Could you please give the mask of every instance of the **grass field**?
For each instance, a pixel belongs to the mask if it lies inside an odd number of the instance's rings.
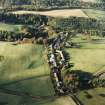
[[[105,70],[105,58],[104,60],[105,56],[105,38],[98,37],[94,36],[91,37],[91,39],[85,40],[81,39],[84,37],[82,36],[78,36],[74,38],[73,37],[72,41],[77,43],[80,44],[81,47],[79,48],[73,48],[67,49],[67,50],[71,56],[71,60],[74,64],[74,68],[73,66],[72,70],[79,70],[91,73],[94,73],[100,70]],[[91,89],[80,91],[76,94],[76,95],[83,104],[84,105],[105,105],[105,88],[97,88],[95,89]]]
[[[50,71],[44,56],[44,49],[42,46],[38,45],[33,45],[29,44],[23,45],[19,45],[15,46],[8,43],[1,43],[0,46],[0,56],[4,57],[3,58],[0,62],[0,86],[2,86],[6,89],[7,89],[21,93],[23,92],[24,93],[26,92],[33,95],[48,96],[46,95],[52,96],[54,95],[54,91],[51,83],[49,75]],[[7,93],[2,93],[2,90],[0,90],[1,93],[0,97],[0,101],[1,103],[5,101],[8,103],[9,101],[10,103],[6,105],[20,105],[19,103],[20,101],[18,100],[23,100],[21,99],[25,97],[14,96],[12,94],[10,95],[5,94]],[[10,101],[12,100],[12,96],[14,100],[15,101]],[[29,102],[28,105],[30,105]],[[16,99],[14,98],[16,97]],[[3,98],[4,97],[6,98]],[[8,100],[5,100],[6,99]],[[18,103],[15,103],[16,102]]]
[[[22,25],[14,25],[2,23],[0,23],[0,30],[7,31],[18,32],[21,28]]]
[[[38,76],[42,75],[39,73],[43,73],[41,74],[43,75],[47,73],[48,75],[48,69],[47,67],[45,71],[40,70],[43,68],[44,65],[46,68],[47,63],[45,66],[44,61],[45,63],[44,59],[43,59],[38,62],[38,61],[42,56],[43,47],[41,46],[27,45],[29,44],[23,45],[18,45],[16,46],[5,43],[2,43],[0,47],[1,50],[0,53],[1,56],[5,56],[4,57],[3,61],[0,62],[1,63],[0,67],[1,73],[3,75],[3,73],[6,75],[2,76],[1,75],[1,81],[2,79],[2,77],[4,78],[6,77],[8,81],[10,81],[16,79],[16,80],[22,76],[23,78],[23,74],[25,74],[24,78],[28,76],[29,77],[33,75],[34,76]],[[9,75],[8,76],[8,71],[11,74]],[[2,81],[1,82],[0,83],[1,85],[2,83]],[[37,70],[34,69],[36,68]]]
[[[93,89],[90,89],[86,91],[85,90],[80,92],[76,95],[83,104],[84,105],[105,105],[105,88],[97,88]]]
[[[69,96],[65,96],[63,97],[64,96],[55,99],[45,100],[38,100],[40,101],[33,100],[29,98],[25,97],[20,97],[12,95],[11,95],[0,93],[0,105],[76,105],[74,104],[73,104],[71,99]]]
[[[81,37],[75,37],[77,38],[73,38],[72,41],[77,43],[81,46],[80,48],[76,48],[68,49],[67,50],[71,56],[71,59],[74,64],[75,64],[73,68],[73,70],[81,70],[93,73],[98,71],[99,70],[103,69],[104,71],[105,67],[105,59],[103,59],[105,56],[105,39],[103,38],[95,37],[94,39],[94,37],[90,40],[82,40]],[[97,40],[95,41],[91,40],[93,39]]]
[[[105,18],[105,11],[92,9],[83,9],[83,11],[88,17],[93,18],[100,20],[104,20]]]

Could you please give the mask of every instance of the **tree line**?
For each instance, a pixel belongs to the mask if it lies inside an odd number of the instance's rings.
[[[33,29],[29,28],[29,30],[25,30],[24,32],[17,32],[19,33],[10,31],[4,31],[0,30],[0,41],[7,41],[11,42],[20,40],[21,42],[24,38],[28,39],[35,38],[36,42],[42,42],[43,40],[44,39],[48,37],[48,36],[47,32],[42,31],[42,30],[37,29]],[[26,28],[25,26],[24,28]]]
[[[0,22],[14,24],[22,24],[27,26],[27,25],[31,27],[31,28],[27,30],[29,31],[27,35],[25,34],[28,32],[22,33],[11,32],[5,31],[0,31],[0,40],[7,40],[14,41],[19,39],[23,39],[24,36],[29,38],[34,35],[34,37],[38,38],[42,39],[40,38],[44,38],[51,35],[48,35],[49,33],[45,32],[44,31],[45,26],[43,25],[49,26],[47,27],[52,27],[50,31],[50,32],[54,30],[56,33],[63,32],[69,32],[73,31],[77,33],[85,33],[89,34],[91,33],[97,35],[101,35],[105,36],[105,26],[104,22],[101,22],[95,19],[91,18],[76,17],[62,18],[54,18],[45,16],[29,14],[24,14],[20,15],[18,14],[14,14],[2,12],[0,14]],[[43,26],[42,29],[39,27]],[[24,30],[23,28],[22,30]],[[29,34],[31,35],[28,35]]]
[[[46,16],[38,15],[28,14],[24,14],[18,15],[20,14],[15,14],[2,12],[0,14],[0,22],[8,23],[17,24],[23,24],[34,25],[38,25],[47,24],[48,18]]]
[[[105,1],[103,0],[96,0],[96,2],[84,2],[80,0],[1,0],[0,2],[0,6],[7,9],[8,8],[10,10],[14,10],[14,8],[17,9],[36,10],[52,9],[56,8],[54,9],[65,8],[92,8],[105,9]]]
[[[94,33],[94,32],[99,35],[99,34],[105,30],[105,25],[103,21],[103,23],[95,19],[91,18],[76,17],[71,17],[67,18],[51,18],[49,22],[47,23],[55,29],[55,30],[59,32],[63,30],[64,31],[73,31],[73,30],[78,33],[83,33],[85,32],[90,33],[88,32]]]
[[[0,33],[0,40],[3,41],[12,41],[23,40],[25,38],[30,39],[34,37],[35,38],[37,42],[42,42],[42,40],[46,38],[48,35],[48,33],[44,31],[44,29],[43,25],[47,25],[48,19],[48,17],[40,15],[25,14],[21,15],[17,14],[14,14],[2,12],[0,14],[0,22],[3,23],[14,24],[18,24],[22,25],[20,24],[24,25],[22,26],[20,31],[18,32],[5,31],[1,30]]]

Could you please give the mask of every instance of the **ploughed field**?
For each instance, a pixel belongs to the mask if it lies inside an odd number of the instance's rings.
[[[41,12],[33,11],[16,11],[11,13],[18,14],[37,14],[49,16],[54,17],[68,17],[72,16],[77,17],[83,17],[88,18],[88,16],[80,9],[65,9],[61,10],[57,10],[45,11]]]
[[[65,9],[61,10],[57,10],[45,11],[40,12],[42,11],[15,11],[11,13],[18,14],[36,14],[48,16],[55,17],[61,17],[66,18],[71,16],[76,17],[92,18],[99,20],[104,20],[105,18],[105,11],[101,10],[91,9]]]
[[[87,2],[98,3],[99,1],[99,3],[103,1],[99,0],[82,0],[80,1]]]

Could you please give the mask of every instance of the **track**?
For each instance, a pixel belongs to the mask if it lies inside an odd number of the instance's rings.
[[[37,101],[44,100],[51,100],[56,99],[61,97],[58,96],[34,96],[30,94],[21,92],[21,93],[16,91],[8,90],[10,89],[0,88],[0,92],[3,93],[17,96],[22,97],[28,97],[33,100]],[[69,105],[83,105],[78,99],[75,95],[70,94],[66,97],[66,96],[64,97],[67,98],[70,102],[71,104]]]
[[[77,105],[83,105],[83,104],[75,95],[71,94],[68,95],[73,99],[73,100],[76,104]]]

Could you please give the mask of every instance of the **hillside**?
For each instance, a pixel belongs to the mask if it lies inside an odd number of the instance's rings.
[[[17,105],[25,103],[27,105],[29,105],[33,103],[36,105],[38,105],[33,101],[32,103],[32,100],[29,95],[36,96],[52,96],[54,95],[54,91],[52,86],[50,78],[49,73],[50,72],[45,59],[45,58],[41,56],[44,54],[43,49],[43,47],[39,45],[34,45],[30,44],[22,45],[15,46],[10,43],[1,42],[0,45],[1,53],[0,51],[0,56],[4,57],[3,58],[0,62],[0,84],[2,88],[0,88],[0,105],[4,102],[7,103],[9,104],[7,105]],[[27,95],[24,100],[24,94],[28,94]],[[12,100],[13,98],[13,102]],[[34,100],[36,100],[35,98]],[[5,100],[6,99],[8,100]]]
[[[2,58],[0,61],[0,105],[75,105],[74,101],[68,96],[63,96],[61,97],[55,96],[55,92],[53,88],[53,85],[50,78],[50,69],[46,60],[45,50],[43,46],[41,45],[26,44],[16,45],[12,45],[12,43],[8,42],[0,42],[0,46],[1,52],[0,50],[0,55]]]

